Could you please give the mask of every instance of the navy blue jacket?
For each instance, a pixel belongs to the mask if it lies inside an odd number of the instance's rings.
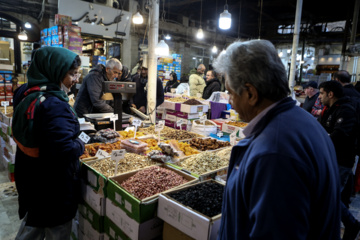
[[[16,184],[19,195],[19,215],[22,219],[28,212],[27,225],[37,227],[53,227],[70,221],[75,215],[77,210],[77,206],[81,198],[79,158],[84,151],[84,144],[78,137],[80,131],[80,127],[77,118],[71,110],[68,103],[60,100],[56,97],[48,97],[45,101],[41,103],[35,115],[34,126],[38,133],[37,137],[40,139],[39,148],[39,158],[33,158],[25,155],[18,147],[15,160],[15,174]],[[21,88],[14,96],[14,103],[19,103],[23,96],[23,92]]]
[[[133,104],[135,104],[137,108],[138,109],[143,106],[144,106],[146,110],[147,106],[147,90],[145,89],[147,86],[148,79],[146,78],[141,77],[140,75],[136,75],[133,79],[133,82],[136,82],[136,93],[133,97]],[[156,103],[156,107],[160,105],[164,102],[164,91],[163,86],[161,81],[158,77],[157,80],[157,84]]]
[[[228,172],[228,177],[224,194],[221,224],[219,232],[219,239],[267,239],[281,240],[314,239],[339,239],[340,233],[340,194],[339,177],[335,151],[331,140],[323,128],[312,116],[296,106],[294,101],[290,98],[284,98],[258,122],[253,133],[238,143],[232,150]]]

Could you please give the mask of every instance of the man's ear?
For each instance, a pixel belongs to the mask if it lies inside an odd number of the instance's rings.
[[[247,94],[248,103],[252,106],[254,106],[258,103],[259,99],[258,93],[257,89],[251,84],[247,83],[245,85],[246,87],[244,91],[244,94]]]
[[[326,95],[330,98],[333,98],[334,97],[334,93],[331,91]]]

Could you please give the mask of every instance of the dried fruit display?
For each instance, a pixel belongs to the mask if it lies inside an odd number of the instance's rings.
[[[214,126],[215,124],[214,123],[207,120],[205,121],[205,125],[210,125]],[[198,124],[204,124],[200,122],[200,120],[195,120],[195,123]]]
[[[155,132],[155,126],[151,126],[147,128],[139,128],[139,131],[143,132],[147,134],[158,134],[158,132]],[[169,127],[165,126],[164,125],[164,129],[161,132],[161,134],[167,134],[175,131],[177,130]]]
[[[199,101],[195,99],[190,99],[186,101],[182,104],[191,105],[205,105]]]
[[[186,206],[188,206],[197,211],[209,217],[215,216],[221,213],[222,202],[224,189],[223,185],[213,182],[207,182],[201,183],[196,185],[174,193],[170,193],[169,196]]]
[[[148,153],[152,151],[155,150],[161,151],[161,149],[158,145],[158,141],[154,139],[144,139],[146,140],[141,140],[144,142],[148,144],[148,150],[145,152]]]
[[[103,129],[99,131],[95,134],[94,140],[97,141],[105,143],[113,143],[119,141],[120,134],[113,130],[113,129],[107,128],[109,129]]]
[[[122,139],[124,139],[133,138],[134,136],[134,131],[130,130],[128,131],[117,131],[119,132],[116,132],[120,134]],[[143,132],[137,131],[136,133],[136,137],[145,136],[145,133]]]
[[[124,158],[120,160],[118,166],[117,170],[117,174],[118,174],[135,170],[147,167],[156,164],[156,162],[148,159],[147,157],[132,153],[126,153]],[[90,164],[90,166],[100,173],[107,177],[111,177],[114,176],[115,172],[115,166],[116,162],[110,158],[107,158],[100,160]]]
[[[216,170],[220,168],[227,167],[229,163],[229,160],[225,161],[218,156],[217,156],[215,152],[202,152],[202,153],[192,156],[177,164],[181,167],[193,173],[200,175],[204,174],[208,172]]]
[[[222,150],[220,150],[217,152],[216,153],[217,156],[220,157],[221,161],[227,161],[227,163],[230,159],[232,148],[233,147],[230,147],[226,148]]]
[[[185,178],[175,172],[168,169],[157,166],[153,166],[138,172],[134,175],[120,184],[124,188],[130,193],[136,197],[141,200],[159,193],[188,182]]]
[[[191,139],[189,143],[190,143],[191,147],[193,147],[197,149],[202,151],[213,150],[221,148],[228,146],[230,146],[230,144],[229,142],[219,141],[215,139],[211,138],[202,139],[200,138],[194,138],[192,139]]]
[[[169,138],[167,139],[184,140],[199,137],[205,137],[198,134],[190,132],[183,130],[175,130],[174,128],[174,131],[168,133],[160,134],[164,137]]]
[[[226,122],[226,124],[234,126],[243,128],[247,126],[248,124],[249,123],[242,122],[228,121],[230,122]]]
[[[100,149],[106,151],[107,153],[111,153],[113,149],[114,150],[119,150],[120,148],[120,142],[117,142],[113,143],[97,143],[85,145],[85,150],[82,156],[80,156],[80,159],[88,158],[93,157],[95,156],[97,151]]]
[[[181,151],[187,156],[195,154],[198,154],[199,152],[199,151],[191,147],[189,143],[183,142],[178,142],[178,145]],[[167,140],[163,142],[168,143],[170,142]]]

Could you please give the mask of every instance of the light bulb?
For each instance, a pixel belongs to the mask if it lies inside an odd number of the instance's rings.
[[[283,56],[283,52],[282,51],[278,54],[280,58],[281,57]]]
[[[143,22],[143,18],[142,16],[138,11],[133,17],[132,19],[134,24],[142,24]]]
[[[214,45],[212,49],[212,53],[215,53],[215,55],[218,51],[217,47]]]
[[[155,50],[155,54],[159,56],[168,56],[169,54],[169,46],[164,42],[166,41],[162,40],[156,45]]]
[[[220,14],[219,23],[219,28],[222,28],[220,29],[226,30],[230,28],[231,26],[231,14],[228,12],[229,11],[225,9],[223,13]]]
[[[316,58],[312,57],[311,60],[314,60]]]
[[[31,25],[29,22],[26,22],[24,26],[26,28],[31,29],[32,26]]]
[[[171,40],[171,37],[168,33],[165,37],[166,40]]]
[[[200,27],[197,32],[196,37],[199,39],[203,39],[204,38],[204,34],[202,28]]]
[[[290,55],[291,51],[290,48],[289,50],[288,48],[287,53],[289,53]]]
[[[25,31],[24,30],[20,32],[18,36],[19,40],[24,40],[24,41],[28,40],[28,37]]]

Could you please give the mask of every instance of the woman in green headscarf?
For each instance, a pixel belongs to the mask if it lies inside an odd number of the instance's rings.
[[[75,216],[80,198],[79,157],[84,151],[84,143],[78,138],[80,129],[76,114],[68,103],[67,91],[78,81],[78,70],[81,63],[79,56],[67,49],[51,47],[45,47],[37,50],[27,74],[28,80],[27,86],[21,87],[14,94],[13,136],[18,145],[15,160],[15,181],[19,196],[19,216],[23,220],[16,239],[70,239],[72,218]]]

